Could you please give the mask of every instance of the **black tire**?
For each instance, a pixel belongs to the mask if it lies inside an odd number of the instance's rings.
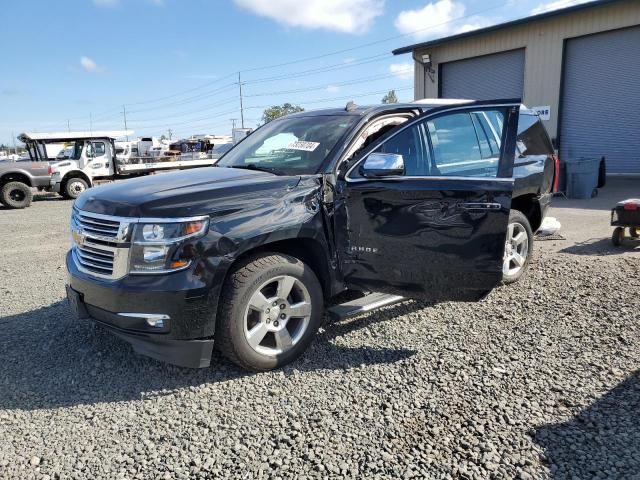
[[[77,199],[88,187],[87,182],[83,179],[79,177],[72,177],[65,181],[63,188],[63,196],[68,199]]]
[[[0,195],[3,205],[15,209],[22,209],[27,207],[32,203],[33,194],[31,187],[21,182],[9,182],[3,186]]]
[[[524,258],[524,262],[516,270],[516,265],[511,269],[508,270],[503,263],[503,276],[502,280],[503,284],[511,284],[517,282],[524,274],[528,268],[531,259],[533,254],[533,250],[534,236],[528,218],[520,211],[512,209],[509,218],[509,224],[507,237],[514,227],[526,235],[527,248],[526,249],[526,255],[520,255]],[[505,264],[508,254],[508,246],[506,243],[505,248]],[[507,238],[507,244],[509,242],[509,238]]]
[[[629,227],[629,235],[633,238],[639,238],[640,236],[640,227]]]
[[[613,230],[612,237],[612,241],[613,245],[617,247],[621,246],[624,240],[625,236],[625,231],[624,227],[617,227]]]
[[[312,269],[296,258],[278,253],[268,253],[249,258],[233,269],[224,284],[220,302],[218,321],[215,336],[215,346],[225,357],[245,369],[256,371],[266,371],[283,366],[297,359],[310,345],[321,323],[323,311],[323,294],[321,286]],[[250,314],[265,321],[257,321],[255,326],[259,323],[266,328],[265,323],[271,322],[272,327],[276,325],[276,320],[270,320],[267,314],[254,311],[249,306],[252,297],[263,288],[271,288],[271,282],[278,282],[274,279],[280,276],[294,277],[296,283],[286,301],[293,298],[295,287],[304,286],[310,305],[310,314],[304,317],[307,321],[295,318],[288,319],[286,323],[280,325],[280,330],[289,329],[289,321],[293,327],[301,328],[298,340],[286,350],[280,353],[264,354],[257,351],[249,343],[245,331],[249,330],[248,323]],[[276,333],[268,332],[263,341],[273,340],[275,349]],[[278,307],[277,314],[282,311]]]

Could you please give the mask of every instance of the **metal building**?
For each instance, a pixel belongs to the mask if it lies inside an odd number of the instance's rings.
[[[541,111],[547,128],[560,152],[560,158],[605,157],[609,174],[640,174],[640,0],[599,0],[549,12],[469,32],[396,49],[393,54],[412,53],[414,61],[415,98],[522,98],[524,103]]]

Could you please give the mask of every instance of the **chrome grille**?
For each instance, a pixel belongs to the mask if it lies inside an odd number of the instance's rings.
[[[100,245],[86,243],[82,245],[76,245],[75,251],[79,264],[87,270],[101,275],[112,276],[113,272],[115,253],[114,248]]]
[[[72,216],[72,220],[83,233],[90,236],[94,236],[98,238],[104,238],[117,239],[120,232],[121,223],[119,220],[105,216],[96,214],[91,214],[80,211],[74,208]]]
[[[129,255],[128,234],[132,219],[109,216],[82,211],[74,208],[72,213],[71,224],[73,243],[72,251],[74,261],[80,270],[95,276],[107,279],[117,279],[126,275]]]

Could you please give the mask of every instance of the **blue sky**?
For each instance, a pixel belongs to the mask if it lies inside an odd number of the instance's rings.
[[[3,65],[0,75],[0,143],[12,142],[12,136],[24,131],[66,131],[68,120],[72,130],[123,129],[123,104],[127,111],[128,127],[138,133],[159,135],[172,128],[174,139],[196,133],[230,134],[231,118],[240,118],[237,72],[242,71],[246,126],[256,127],[265,106],[289,101],[310,109],[341,105],[351,98],[359,104],[378,103],[386,90],[395,89],[400,100],[413,100],[410,54],[394,57],[390,53],[394,48],[578,3],[582,0],[128,0],[26,0],[22,2],[4,1],[0,7],[0,55]]]

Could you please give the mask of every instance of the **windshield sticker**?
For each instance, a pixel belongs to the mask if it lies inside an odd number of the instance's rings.
[[[312,152],[321,144],[317,142],[301,141],[294,141],[289,144],[287,148],[293,150],[305,151]]]

